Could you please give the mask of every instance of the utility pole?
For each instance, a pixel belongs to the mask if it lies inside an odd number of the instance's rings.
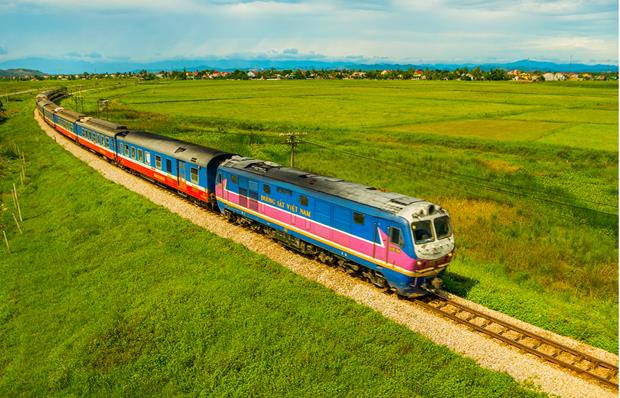
[[[285,144],[290,145],[291,149],[290,162],[290,167],[294,167],[295,154],[295,150],[298,145],[301,141],[300,136],[304,136],[307,134],[305,133],[290,132],[288,133],[280,133],[280,136],[282,136],[286,137]]]
[[[98,117],[99,115],[99,114],[104,112],[105,114],[104,118],[108,119],[109,118],[109,114],[108,110],[109,100],[103,98],[98,100]]]

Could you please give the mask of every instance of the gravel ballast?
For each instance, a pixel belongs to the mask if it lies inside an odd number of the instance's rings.
[[[131,190],[217,235],[234,241],[281,264],[299,275],[319,283],[340,294],[348,297],[379,312],[384,316],[428,338],[435,343],[443,345],[455,352],[472,359],[485,368],[508,373],[516,380],[527,385],[533,385],[546,393],[563,397],[616,397],[617,393],[596,383],[571,374],[553,365],[475,332],[467,328],[435,315],[408,301],[398,299],[393,295],[387,295],[369,284],[290,251],[261,235],[228,223],[224,218],[183,200],[177,196],[122,170],[107,162],[100,157],[78,146],[46,124],[35,109],[35,118],[45,133],[72,154],[96,170],[104,177]],[[452,296],[455,300],[515,325],[612,363],[618,363],[618,356],[563,336],[546,331],[458,297]]]

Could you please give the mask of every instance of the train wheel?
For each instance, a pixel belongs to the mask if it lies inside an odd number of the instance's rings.
[[[381,289],[385,289],[389,286],[387,282],[381,273],[374,271],[371,272],[367,274],[367,275],[371,283],[372,283],[376,286]]]
[[[224,213],[228,221],[229,222],[235,224],[237,220],[237,216],[235,214],[228,210],[224,210]]]

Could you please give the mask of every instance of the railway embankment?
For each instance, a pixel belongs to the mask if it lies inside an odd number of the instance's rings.
[[[618,392],[603,387],[594,381],[587,380],[490,338],[475,332],[468,328],[436,315],[412,303],[381,292],[371,285],[291,252],[265,237],[226,222],[223,218],[185,201],[173,194],[121,170],[70,142],[44,123],[35,110],[35,117],[42,129],[60,145],[108,179],[122,185],[192,222],[220,236],[234,241],[279,263],[307,279],[318,282],[339,294],[350,298],[377,311],[387,318],[425,336],[435,343],[447,346],[450,350],[473,359],[483,367],[507,373],[520,382],[536,386],[547,393],[564,397],[595,397],[616,396]],[[458,298],[453,299],[510,323],[609,362],[617,363],[618,356],[573,340],[540,329]]]

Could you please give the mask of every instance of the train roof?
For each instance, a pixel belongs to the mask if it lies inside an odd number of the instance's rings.
[[[58,105],[50,101],[49,101],[43,105],[44,108],[48,110],[53,112],[54,111],[59,108]]]
[[[100,119],[90,117],[86,117],[78,122],[83,126],[100,132],[104,132],[113,135],[120,132],[127,131],[127,126],[119,124]]]
[[[51,89],[41,92],[38,96],[37,94],[37,98],[44,97],[48,100],[52,101],[66,95],[67,93],[67,88],[65,87],[59,87],[57,88]]]
[[[230,157],[234,154],[175,139],[146,132],[134,130],[122,133],[117,136],[127,142],[142,146],[183,161],[206,166],[209,162],[215,158]]]
[[[85,117],[86,115],[67,109],[61,108],[56,111],[57,114],[67,120],[69,120],[72,122],[74,122],[81,118]]]
[[[41,107],[45,107],[47,105],[53,105],[57,107],[53,102],[46,99],[42,99],[42,100],[37,101],[37,106]]]
[[[331,177],[313,174],[302,170],[287,167],[271,162],[255,159],[235,156],[222,163],[222,166],[241,170],[273,179],[289,183],[308,189],[346,199],[371,206],[393,214],[397,214],[407,207],[415,203],[428,203],[424,200],[397,193],[380,191],[376,188]]]

